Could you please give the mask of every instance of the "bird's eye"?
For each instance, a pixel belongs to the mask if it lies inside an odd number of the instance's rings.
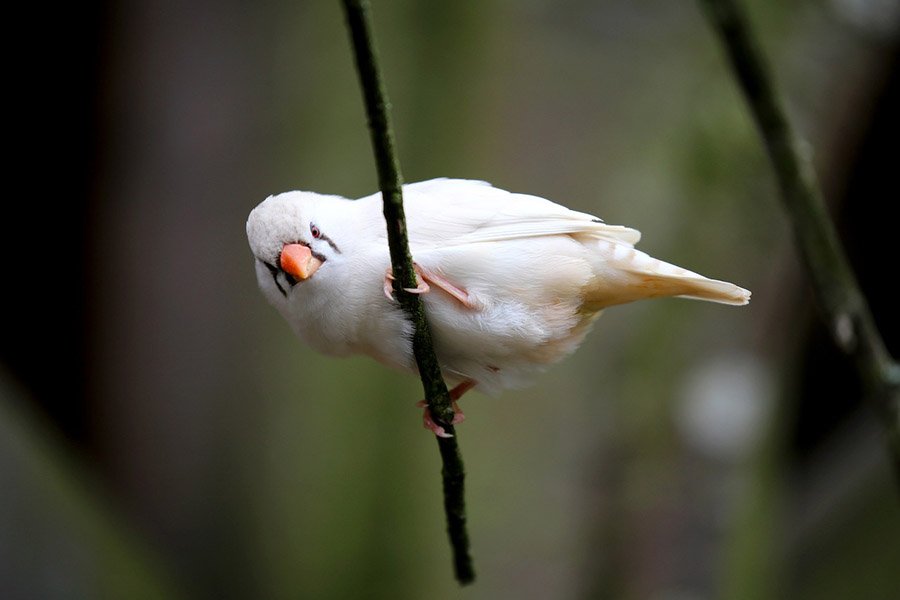
[[[310,224],[310,230],[312,237],[317,239],[321,237],[321,232],[317,226],[313,224]]]

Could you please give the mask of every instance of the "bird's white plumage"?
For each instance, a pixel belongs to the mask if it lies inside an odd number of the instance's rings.
[[[404,205],[413,260],[429,273],[466,293],[466,304],[436,286],[423,296],[439,359],[449,380],[476,380],[480,389],[490,392],[526,382],[533,373],[567,355],[579,345],[595,317],[607,306],[649,297],[682,296],[730,304],[746,304],[750,293],[732,284],[709,279],[651,257],[633,248],[641,236],[635,229],[605,224],[593,215],[573,211],[543,198],[507,192],[480,181],[437,179],[404,186]],[[398,305],[383,295],[384,277],[390,266],[380,193],[355,201],[307,192],[290,192],[270,197],[253,210],[247,222],[248,239],[257,261],[257,274],[262,291],[303,339],[322,352],[339,355],[363,353],[395,368],[414,369],[410,340],[411,327]],[[286,244],[306,244],[324,262],[310,279],[294,283],[279,267],[279,255]],[[313,225],[323,236],[312,236]]]
[[[404,204],[407,215],[411,247],[427,248],[562,234],[582,234],[633,245],[640,240],[640,232],[626,227],[607,225],[595,216],[571,210],[560,205],[539,197],[505,191],[482,181],[450,179],[434,179],[404,186]],[[360,201],[377,205],[380,212],[381,194],[377,193]]]

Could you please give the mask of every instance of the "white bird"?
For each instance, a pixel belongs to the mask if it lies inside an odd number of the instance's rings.
[[[534,374],[575,351],[598,315],[607,307],[646,298],[677,296],[735,305],[748,304],[751,292],[730,283],[711,279],[654,258],[634,248],[641,233],[627,227],[608,225],[595,216],[571,210],[540,197],[503,191],[485,182],[456,179],[436,179],[402,186],[410,247],[419,281],[415,292],[422,294],[435,349],[445,378],[456,386],[451,391],[458,422],[463,417],[454,401],[474,386],[491,394],[526,383]],[[365,354],[390,367],[416,372],[411,341],[412,325],[392,295],[391,267],[380,192],[355,201],[338,196],[296,191],[270,196],[249,214],[247,233],[261,291],[306,343],[327,355]],[[424,408],[424,425],[438,435],[447,435]]]

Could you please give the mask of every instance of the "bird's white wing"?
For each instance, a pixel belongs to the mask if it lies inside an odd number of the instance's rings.
[[[583,235],[633,245],[640,239],[640,232],[626,227],[607,225],[595,216],[571,210],[540,197],[514,193],[496,188],[485,182],[459,179],[434,179],[404,186],[404,203],[411,246],[421,248],[429,248],[560,234]]]

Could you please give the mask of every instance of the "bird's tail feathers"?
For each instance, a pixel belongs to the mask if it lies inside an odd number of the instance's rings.
[[[707,278],[698,274],[652,257],[627,245],[601,241],[600,246],[609,245],[599,254],[600,258],[595,266],[596,276],[586,293],[586,299],[593,309],[597,309],[647,298],[675,296],[732,305],[747,305],[751,295],[749,291],[731,283]]]

